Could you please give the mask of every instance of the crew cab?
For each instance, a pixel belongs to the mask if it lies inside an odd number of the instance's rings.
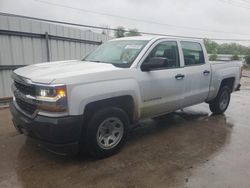
[[[153,118],[193,105],[205,102],[209,104],[210,110],[215,114],[223,114],[229,105],[231,93],[240,88],[241,68],[241,63],[236,61],[228,62],[209,62],[205,47],[202,40],[193,40],[193,39],[139,36],[111,40],[103,44],[83,59],[35,64],[14,70],[12,75],[14,82],[12,86],[13,94],[13,101],[10,105],[14,124],[17,130],[33,138],[44,145],[49,149],[57,153],[70,154],[81,152],[86,152],[97,158],[110,156],[119,151],[125,142],[131,127],[136,125],[139,120],[146,118]]]

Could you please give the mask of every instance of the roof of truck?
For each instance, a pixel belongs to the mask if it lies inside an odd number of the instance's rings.
[[[187,41],[199,42],[203,42],[203,40],[201,39],[190,38],[178,37],[162,36],[156,36],[148,35],[146,36],[138,36],[124,37],[113,39],[114,40],[146,40],[150,41],[151,40],[166,39],[182,40]]]

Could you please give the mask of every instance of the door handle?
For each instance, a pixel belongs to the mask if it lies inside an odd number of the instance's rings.
[[[204,72],[203,70],[203,75],[207,75],[211,73],[210,72],[209,70],[205,70]]]
[[[175,77],[175,79],[180,80],[184,78],[186,76],[183,74],[177,74]]]

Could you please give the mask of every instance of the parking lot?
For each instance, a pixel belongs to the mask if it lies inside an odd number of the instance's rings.
[[[60,156],[53,154],[38,146],[31,140],[22,135],[18,134],[11,122],[11,116],[8,108],[0,109],[0,187],[250,187],[250,113],[250,78],[243,78],[241,91],[235,92],[232,96],[230,105],[225,115],[213,116],[210,112],[207,104],[203,104],[199,105],[179,111],[168,116],[158,123],[152,120],[146,120],[140,123],[139,127],[131,132],[128,142],[122,150],[116,155],[106,159],[100,160],[94,160],[87,157],[71,156]]]

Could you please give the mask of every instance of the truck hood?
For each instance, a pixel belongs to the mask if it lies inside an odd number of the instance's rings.
[[[33,82],[48,84],[49,84],[54,81],[61,78],[66,78],[79,75],[84,75],[94,73],[109,71],[115,70],[119,69],[119,68],[112,65],[113,64],[101,63],[87,62],[76,60],[71,60],[69,61],[61,61],[44,63],[36,64],[20,68],[14,71],[16,74],[25,78],[29,79]]]

